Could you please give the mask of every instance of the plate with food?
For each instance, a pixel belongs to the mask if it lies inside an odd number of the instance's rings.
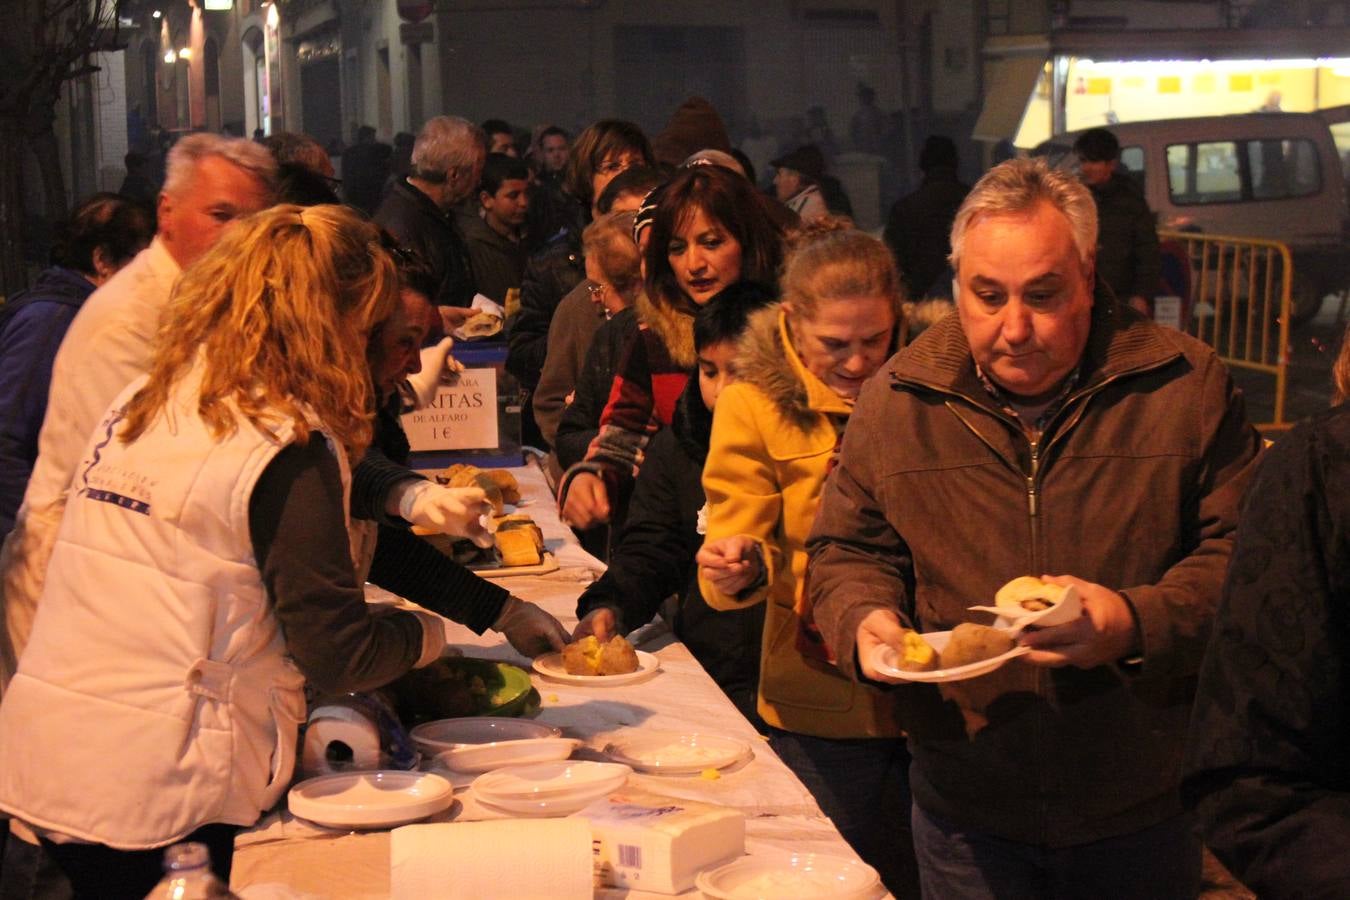
[[[622,636],[616,635],[607,642],[601,643],[591,634],[566,646],[563,651],[538,656],[531,662],[534,670],[545,677],[565,683],[590,686],[607,687],[629,684],[651,677],[660,670],[660,661],[654,654],[637,650]]]
[[[637,732],[617,736],[606,744],[603,751],[613,760],[627,765],[638,771],[660,774],[697,774],[709,769],[719,769],[734,765],[752,756],[752,749],[744,742],[723,736],[695,733],[659,732]]]
[[[391,695],[400,720],[410,727],[429,721],[468,716],[487,716],[510,717],[526,715],[537,700],[529,673],[520,667],[495,660],[467,657],[444,657],[425,667],[413,670],[387,687],[387,692]]]
[[[872,661],[877,670],[891,677],[917,682],[934,683],[957,681],[972,678],[992,672],[1010,660],[1030,652],[1030,648],[1017,644],[1015,638],[1006,631],[995,627],[964,623],[949,631],[922,633],[905,631],[901,650],[882,644],[873,652]]]
[[[1010,581],[996,592],[994,606],[972,606],[970,610],[994,613],[998,618],[993,625],[1015,635],[1030,626],[1047,627],[1072,622],[1082,614],[1081,597],[1075,585],[1060,586],[1047,583],[1034,576],[1021,576]]]

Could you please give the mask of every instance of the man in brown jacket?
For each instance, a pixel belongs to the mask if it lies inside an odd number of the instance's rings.
[[[817,622],[847,674],[879,682],[900,683],[878,671],[874,656],[885,644],[899,649],[906,628],[931,633],[992,618],[967,607],[990,603],[999,585],[1028,573],[1079,587],[1085,613],[1076,621],[1022,635],[1031,651],[983,678],[941,686],[910,684],[893,691],[900,720],[911,736],[914,839],[926,897],[1194,897],[1199,885],[1200,847],[1177,793],[1192,690],[1230,549],[1239,500],[1260,444],[1225,368],[1209,348],[1094,295],[1095,207],[1086,187],[1038,162],[1016,160],[994,168],[977,184],[955,219],[952,242],[959,314],[933,326],[862,390],[811,536],[810,588]]]

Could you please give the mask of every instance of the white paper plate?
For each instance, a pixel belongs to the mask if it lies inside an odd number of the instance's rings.
[[[532,739],[561,737],[561,729],[541,723],[517,718],[501,717],[466,717],[438,720],[421,724],[412,729],[411,736],[419,748],[430,756],[465,745]]]
[[[481,775],[472,783],[475,795],[490,802],[496,803],[504,799],[536,800],[543,798],[558,798],[589,793],[602,794],[623,785],[632,769],[624,764],[586,761],[561,761],[503,768]]]
[[[562,654],[558,652],[543,655],[534,659],[532,665],[535,671],[544,676],[554,680],[570,684],[598,687],[609,687],[630,684],[650,677],[660,670],[660,660],[653,654],[640,650],[635,652],[638,658],[638,669],[633,672],[620,675],[605,675],[597,676],[568,674],[562,662]]]
[[[875,870],[856,859],[809,853],[768,853],[745,857],[698,875],[695,884],[705,896],[719,900],[850,900],[873,896],[878,892],[879,878]]]
[[[304,781],[291,788],[288,795],[288,806],[292,814],[320,825],[338,828],[383,828],[414,821],[444,810],[453,803],[453,787],[447,780],[437,775],[421,772],[381,770],[324,775]]]
[[[465,772],[486,772],[503,767],[566,760],[582,742],[574,739],[551,737],[507,741],[485,744],[466,744],[436,755],[449,769]]]
[[[603,750],[611,759],[629,766],[638,771],[671,774],[689,774],[731,766],[753,755],[749,744],[727,737],[695,733],[661,732],[646,732],[619,736],[608,742]]]
[[[874,651],[872,661],[877,670],[889,676],[915,682],[936,683],[963,680],[992,672],[1009,660],[1030,652],[1030,647],[1019,645],[998,656],[961,666],[927,671],[907,671],[897,667],[898,652],[891,646],[883,644]],[[944,651],[951,635],[951,630],[921,634],[925,641],[940,654]]]

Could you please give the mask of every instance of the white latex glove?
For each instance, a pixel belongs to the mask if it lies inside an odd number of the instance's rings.
[[[536,605],[512,597],[508,597],[501,613],[492,628],[505,636],[510,644],[520,653],[531,658],[550,651],[561,651],[568,639],[568,634],[561,624],[550,614]]]
[[[448,488],[426,480],[413,480],[403,488],[398,500],[398,514],[408,522],[455,536],[469,538],[477,545],[485,548],[493,545],[493,538],[487,526],[493,508],[481,488]]]
[[[425,407],[433,400],[438,386],[447,370],[455,371],[449,367],[453,360],[449,355],[454,343],[453,337],[446,336],[436,344],[422,349],[420,353],[421,367],[419,372],[409,376],[407,380],[412,387],[416,400],[416,407],[420,409]]]

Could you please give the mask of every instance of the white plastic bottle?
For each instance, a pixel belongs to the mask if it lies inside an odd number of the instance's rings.
[[[205,844],[194,842],[173,844],[165,852],[163,865],[165,872],[164,877],[147,896],[146,900],[216,900],[235,897],[211,870],[209,852]]]

